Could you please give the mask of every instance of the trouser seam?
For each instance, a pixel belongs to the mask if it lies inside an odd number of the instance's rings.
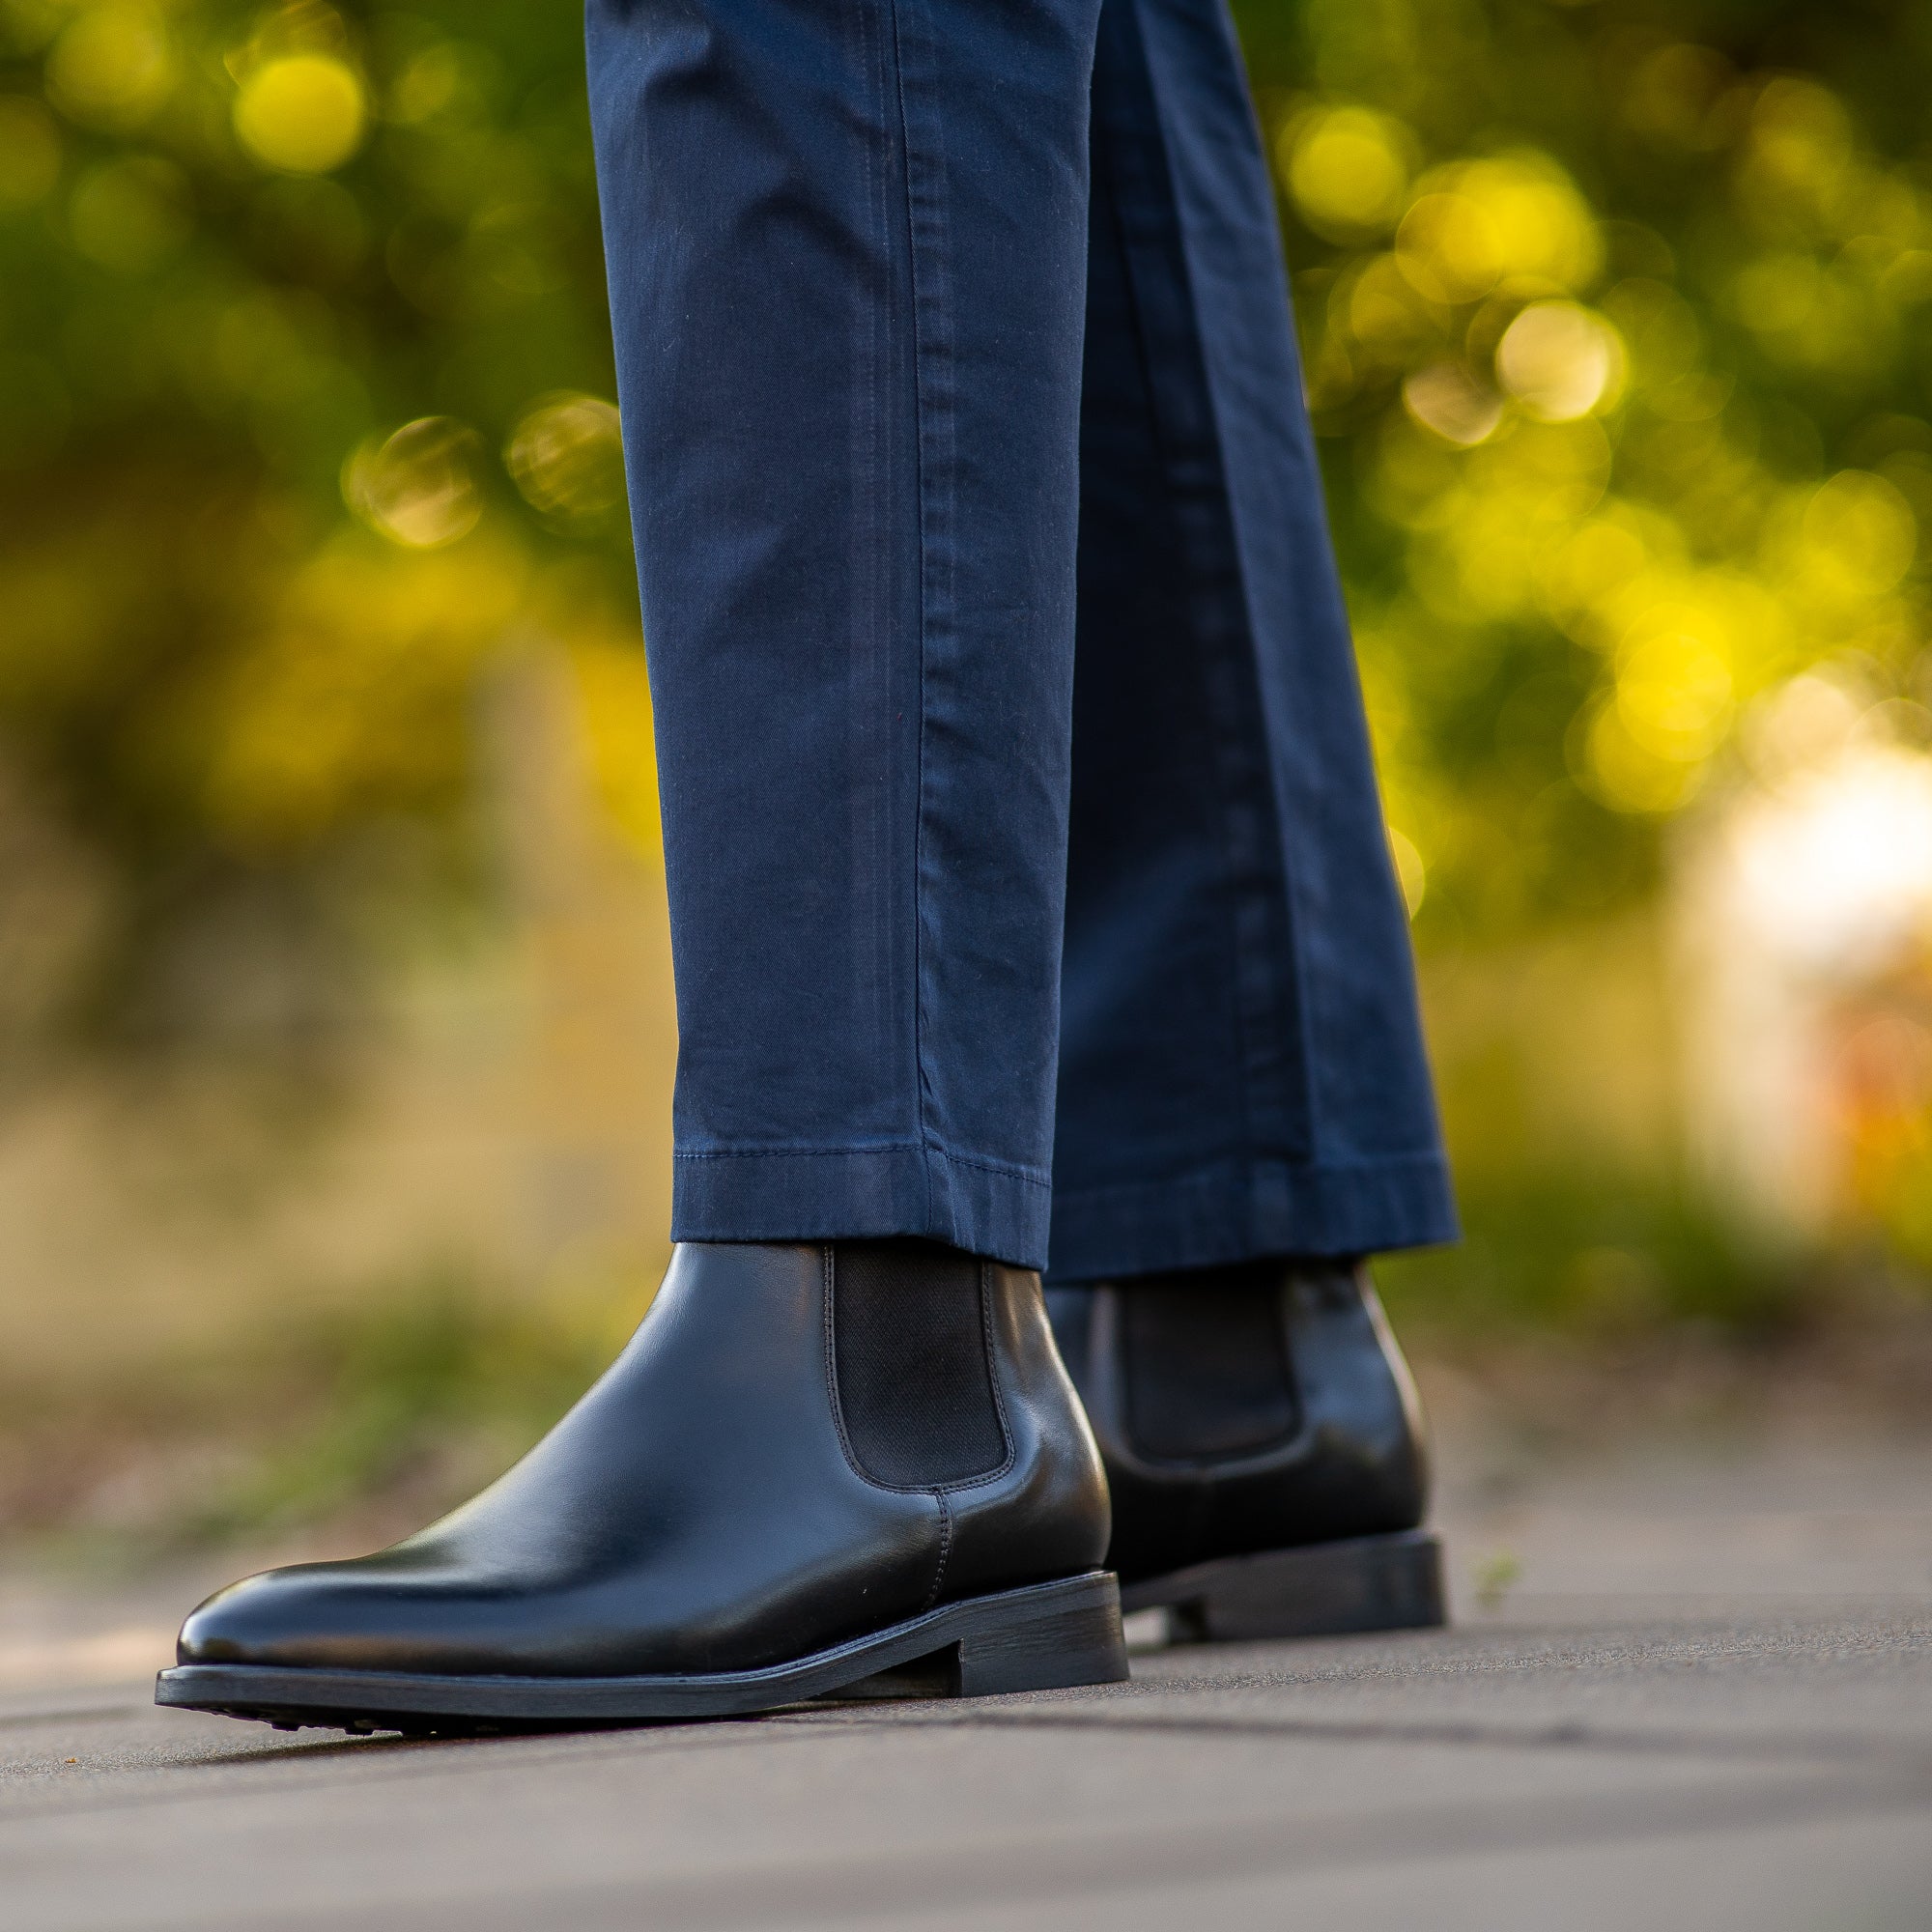
[[[884,0],[890,30],[893,88],[898,118],[905,212],[915,440],[914,506],[918,543],[918,628],[917,681],[918,716],[915,763],[915,813],[912,865],[915,1115],[922,1142],[927,1138],[929,1081],[927,1062],[923,872],[926,838],[927,639],[928,610],[926,343],[922,302],[921,249],[910,118],[906,105],[905,64],[899,0]],[[928,1166],[923,1177],[925,1221],[930,1230],[933,1218],[932,1178]]]
[[[691,1162],[753,1159],[862,1159],[881,1154],[913,1153],[1010,1179],[1034,1188],[1052,1188],[1050,1174],[1012,1163],[964,1154],[935,1142],[897,1141],[828,1148],[751,1148],[674,1151],[672,1160]]]

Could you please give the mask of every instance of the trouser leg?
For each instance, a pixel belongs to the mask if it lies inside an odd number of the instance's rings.
[[[1416,1015],[1408,933],[1391,871],[1295,355],[1271,192],[1236,44],[1220,0],[1106,0],[1094,76],[1092,223],[1084,398],[1071,821],[1052,1244],[1054,1273],[1069,1280],[1185,1268],[1272,1254],[1353,1254],[1448,1238],[1455,1225]]]
[[[672,1234],[681,1240],[923,1235],[1031,1266],[1045,1261],[1065,879],[1093,0],[589,0],[591,95],[658,744],[680,1033]]]

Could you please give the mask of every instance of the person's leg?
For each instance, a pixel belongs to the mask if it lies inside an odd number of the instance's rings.
[[[1176,1605],[1198,1634],[1257,1634],[1435,1621],[1440,1611],[1434,1545],[1417,1535],[1426,1484],[1413,1394],[1356,1257],[1451,1236],[1455,1225],[1417,1021],[1406,923],[1393,879],[1299,379],[1268,175],[1222,0],[1106,0],[1096,54],[1070,841],[1052,1262],[1055,1287],[1054,1321],[1107,1460],[1116,1520],[1110,1556],[1132,1603]]]
[[[1052,1231],[1054,1280],[1096,1279],[1287,1254],[1348,1255],[1447,1239],[1455,1223],[1417,1019],[1407,923],[1392,872],[1295,353],[1271,187],[1222,0],[1107,0],[1096,57],[1070,845]]]
[[[673,1236],[688,1240],[923,1235],[1032,1267],[1045,1262],[1065,870],[1093,0],[743,0],[696,9],[592,0],[592,77],[623,408],[657,726],[679,1021]]]
[[[222,1593],[189,1618],[164,1700],[281,1721],[412,1726],[725,1713],[790,1702],[916,1662],[928,1688],[980,1691],[1114,1680],[1125,1674],[1099,1461],[1053,1346],[1041,1300],[1065,875],[1092,0],[591,0],[591,89],[660,757],[681,1037],[672,1266],[634,1343],[593,1391],[511,1473],[443,1522],[371,1559],[272,1572]]]

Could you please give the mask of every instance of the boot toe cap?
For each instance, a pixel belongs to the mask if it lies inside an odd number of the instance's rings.
[[[273,1570],[252,1576],[215,1592],[187,1616],[178,1638],[177,1654],[180,1663],[238,1663],[369,1669],[394,1665],[396,1594],[351,1573],[353,1565],[313,1564]]]

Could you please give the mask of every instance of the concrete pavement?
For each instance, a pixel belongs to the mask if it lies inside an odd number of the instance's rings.
[[[133,1928],[410,1928],[912,1926],[939,1928],[1309,1926],[1492,1932],[1692,1926],[1703,1932],[1920,1932],[1932,1925],[1932,1460],[1921,1447],[1873,1442],[1662,1450],[1505,1480],[1465,1456],[1446,1504],[1463,1621],[1448,1632],[1296,1644],[1142,1651],[1130,1686],[994,1700],[816,1709],[748,1722],[458,1744],[340,1740],[152,1710],[139,1684],[40,1680],[0,1696],[0,1925],[97,1932]],[[104,1660],[135,1641],[132,1628],[76,1632]]]

